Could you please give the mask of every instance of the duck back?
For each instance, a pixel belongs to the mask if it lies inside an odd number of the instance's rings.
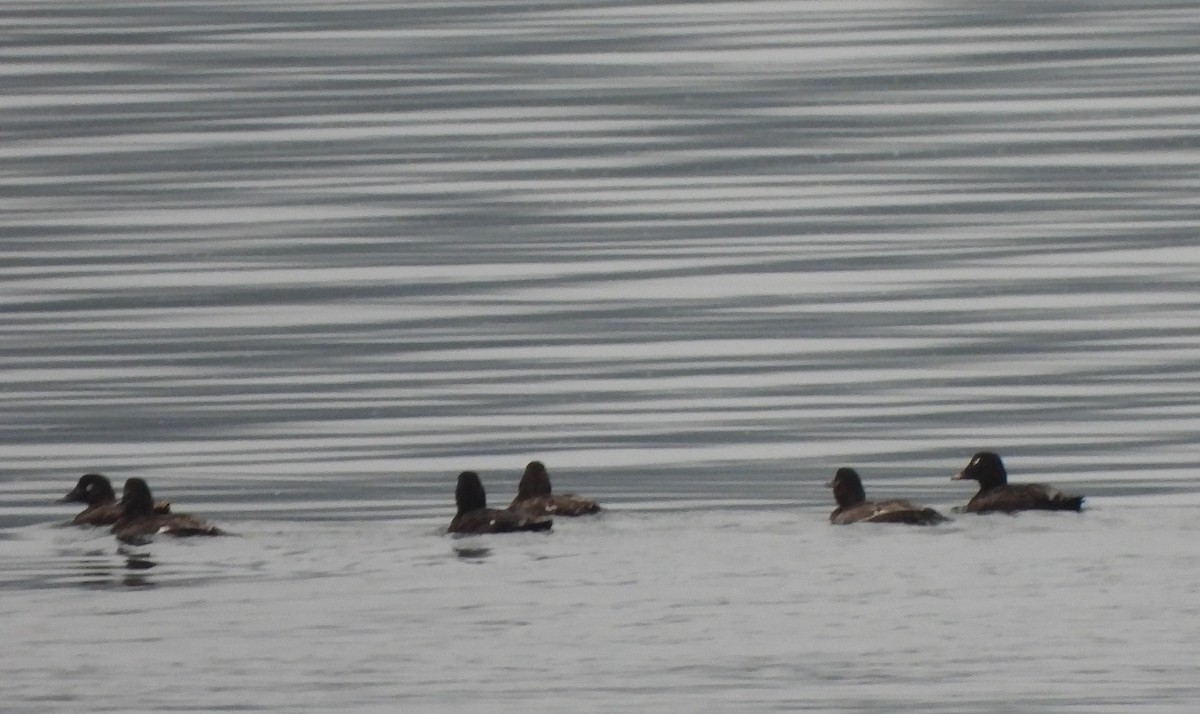
[[[74,525],[87,525],[91,526],[112,525],[121,517],[122,508],[119,502],[113,502],[89,507],[77,514],[70,523]]]
[[[459,514],[453,518],[448,529],[449,533],[474,534],[499,533],[529,531],[549,531],[552,527],[552,520],[548,518],[540,518],[513,511],[483,508]]]
[[[967,503],[966,511],[975,513],[1002,512],[1011,513],[1024,510],[1081,511],[1084,497],[1068,495],[1053,487],[1043,484],[1027,483],[1025,484],[1006,484],[989,489],[982,489]]]
[[[572,494],[564,495],[547,495],[524,498],[519,497],[513,500],[509,508],[513,510],[536,516],[541,515],[551,516],[555,515],[573,517],[598,513],[601,509],[600,505],[594,501]]]
[[[850,507],[836,509],[831,515],[830,519],[833,524],[840,525],[855,523],[898,523],[916,525],[934,525],[950,520],[934,509],[918,505],[906,500],[897,499],[879,502],[864,501]]]
[[[188,514],[154,514],[119,520],[113,525],[112,532],[121,541],[131,543],[145,542],[153,536],[161,534],[178,537],[199,536],[214,536],[225,535],[224,531],[218,527]]]

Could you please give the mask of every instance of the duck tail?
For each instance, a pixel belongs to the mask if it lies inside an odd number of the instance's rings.
[[[1084,496],[1070,496],[1063,494],[1058,494],[1054,500],[1054,504],[1057,510],[1082,511],[1083,507]]]
[[[951,520],[933,508],[926,508],[921,511],[922,520],[921,518],[920,524],[925,525],[937,525]]]

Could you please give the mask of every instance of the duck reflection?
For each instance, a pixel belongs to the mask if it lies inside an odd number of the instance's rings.
[[[156,563],[151,559],[148,553],[129,552],[125,554],[125,573],[121,581],[125,587],[149,587],[155,585],[147,575],[147,571],[155,567]]]
[[[480,546],[454,546],[455,555],[460,559],[472,562],[481,562],[490,556],[492,551],[491,548]]]
[[[69,581],[85,588],[106,589],[116,586],[123,587],[149,587],[155,585],[147,572],[158,566],[149,553],[143,550],[132,550],[118,549],[116,554],[119,558],[114,558],[112,551],[93,550],[80,554],[70,554],[70,565],[75,574]]]
[[[148,576],[148,572],[158,565],[147,550],[125,546],[119,546],[116,553],[124,558],[124,562],[121,574],[120,583],[126,587],[150,587],[154,585],[153,580]]]

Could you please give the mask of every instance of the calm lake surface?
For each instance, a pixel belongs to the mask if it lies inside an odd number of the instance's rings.
[[[1200,697],[1200,492],[1200,8],[1193,2],[399,2],[16,2],[0,6],[0,638],[0,701],[5,712],[556,712],[1193,712]],[[1084,514],[961,515],[939,528],[830,527],[828,480],[839,465],[858,467],[870,496],[915,498],[950,513],[974,488],[948,479],[980,448],[1000,451],[1014,480],[1043,481],[1088,496]],[[234,537],[120,546],[106,530],[59,527],[78,509],[55,503],[86,470],[147,479],[158,498],[222,524]],[[480,470],[494,506],[506,505],[530,459],[544,460],[558,490],[593,495],[608,507],[600,517],[556,521],[553,534],[446,537],[458,471]]]

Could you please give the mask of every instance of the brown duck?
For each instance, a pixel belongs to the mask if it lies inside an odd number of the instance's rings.
[[[873,502],[866,500],[865,491],[858,473],[853,468],[843,467],[838,469],[832,481],[826,485],[832,489],[838,507],[830,515],[831,523],[839,525],[855,523],[900,523],[918,525],[934,525],[949,520],[933,508],[925,507],[906,500],[896,499]]]
[[[602,509],[597,502],[574,494],[556,495],[552,494],[551,484],[546,467],[539,461],[532,461],[526,467],[518,487],[518,494],[508,508],[535,515],[577,516],[597,513]]]
[[[120,541],[135,543],[142,542],[157,534],[166,534],[174,536],[192,536],[199,535],[212,536],[225,534],[221,529],[198,518],[187,514],[169,513],[165,514],[156,512],[150,490],[146,482],[139,478],[130,478],[125,483],[121,501],[122,513],[120,518],[113,526],[112,531]]]

